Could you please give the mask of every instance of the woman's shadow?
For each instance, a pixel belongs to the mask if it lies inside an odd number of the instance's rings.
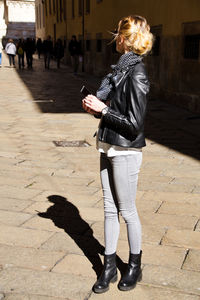
[[[79,211],[75,205],[74,205],[65,198],[61,196],[57,195],[52,195],[47,197],[50,202],[55,204],[48,208],[46,212],[40,212],[37,214],[41,217],[51,219],[57,227],[64,229],[67,234],[73,239],[79,248],[80,248],[91,263],[96,274],[98,278],[101,273],[103,267],[102,262],[99,255],[104,255],[104,248],[99,242],[93,235],[93,231],[87,222],[82,219],[80,215]],[[121,273],[123,273],[126,266],[117,255],[117,266]]]

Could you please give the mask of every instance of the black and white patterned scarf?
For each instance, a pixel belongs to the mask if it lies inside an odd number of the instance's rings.
[[[106,75],[103,79],[101,83],[99,88],[96,93],[96,97],[104,101],[108,100],[108,96],[111,91],[113,86],[111,81],[112,77],[116,76],[119,73],[128,70],[129,67],[134,65],[142,61],[143,57],[134,53],[135,52],[130,51],[130,52],[123,54],[116,65],[111,65],[111,67],[113,70],[113,72]]]

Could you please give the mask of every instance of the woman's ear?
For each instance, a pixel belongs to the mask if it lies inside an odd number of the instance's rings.
[[[119,37],[119,44],[123,44],[124,42],[124,38],[121,34]]]

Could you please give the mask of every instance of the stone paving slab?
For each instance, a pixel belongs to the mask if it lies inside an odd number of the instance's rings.
[[[59,297],[63,299],[67,298],[75,300],[83,300],[89,293],[93,284],[93,280],[88,277],[86,278],[84,277],[65,274],[61,274],[50,272],[44,272],[25,269],[20,268],[8,268],[1,272],[0,284],[5,293],[10,293],[11,291],[15,293],[23,293],[24,291],[28,294],[42,295],[43,296]]]
[[[194,190],[194,192],[198,189],[194,186],[196,185],[188,184],[189,185],[177,184],[173,183],[173,182],[169,184],[168,183],[164,183],[158,182],[160,183],[155,182],[143,181],[142,183],[141,179],[139,179],[138,184],[138,190],[147,191],[155,191],[172,192],[183,192],[192,193]]]
[[[200,215],[200,201],[194,204],[184,203],[172,202],[174,203],[167,202],[163,202],[161,206],[159,207],[158,212],[159,213],[166,214],[185,215],[190,216],[194,216],[199,217]]]
[[[23,213],[10,211],[0,210],[0,224],[4,224],[16,226],[19,226],[28,220],[32,217],[30,214]]]
[[[11,198],[22,200],[31,200],[31,198],[41,193],[40,192],[39,190],[38,190],[23,188],[13,186],[1,185],[0,186],[0,192],[2,197]]]
[[[142,282],[146,284],[150,284],[162,286],[168,288],[175,290],[193,294],[199,296],[200,294],[200,276],[199,272],[195,272],[183,270],[173,269],[175,268],[169,268],[161,266],[146,265],[144,268],[143,277]]]
[[[32,204],[32,201],[15,199],[7,198],[5,198],[1,197],[0,202],[0,209],[3,210],[20,211],[21,211]]]
[[[35,248],[39,247],[39,246],[50,238],[53,234],[53,233],[45,231],[22,228],[13,226],[4,225],[0,225],[1,232],[0,239],[0,243],[3,244],[14,246],[32,247]]]
[[[183,269],[188,270],[199,272],[200,272],[200,250],[190,249],[186,258],[184,262]]]
[[[71,254],[66,256],[65,257],[65,258],[58,263],[52,270],[52,272],[63,274],[71,274],[79,276],[88,277],[93,278],[94,283],[95,282],[97,276],[95,272],[92,268],[92,265],[88,258],[84,256],[80,255]]]
[[[163,236],[162,243],[164,245],[174,245],[180,247],[191,248],[196,249],[200,249],[200,232],[188,230],[177,230],[169,229],[164,237]]]
[[[6,294],[5,298],[3,299],[6,300],[60,300],[64,298],[52,297],[39,295],[23,294]],[[65,300],[71,300],[73,299],[65,298]]]
[[[190,216],[181,216],[177,215],[153,213],[147,213],[146,211],[144,215],[142,212],[139,212],[139,213],[143,226],[152,224],[150,225],[158,226],[162,228],[173,228],[188,229],[193,230],[193,229],[197,223],[198,219],[198,217]]]
[[[138,284],[134,290],[126,292],[122,292],[118,290],[115,284],[111,285],[110,289],[107,293],[99,295],[92,293],[91,297],[88,299],[93,300],[106,300],[110,299],[131,300],[153,300],[157,299],[162,300],[199,300],[200,298],[199,296],[185,293],[181,292],[177,292],[170,289],[147,285],[142,284]]]
[[[37,216],[31,217],[31,219],[23,223],[22,226],[24,228],[37,229],[41,230],[40,229],[47,231],[54,232],[63,232],[63,228],[58,228],[60,227],[56,226],[52,220],[45,218],[40,218],[42,217],[35,215]]]
[[[81,192],[76,190],[76,192],[70,191],[71,190],[66,190],[62,192],[61,196],[66,199],[70,202],[73,203],[79,207],[80,206],[85,206],[89,207],[91,206],[95,206],[96,203],[101,200],[101,196],[100,196],[93,194],[88,193],[90,192],[85,191]],[[56,194],[55,190],[45,190],[47,191],[43,191],[38,195],[31,200],[35,201],[42,202],[44,201],[47,201],[49,196],[53,195],[57,195]]]
[[[0,245],[0,260],[3,267],[4,268],[18,267],[42,271],[48,271],[53,268],[56,263],[62,259],[65,255],[65,253],[63,252],[58,252],[43,250],[36,249],[32,248],[28,248],[16,246],[14,247],[1,244]]]
[[[186,193],[180,192],[181,193],[176,192],[172,193],[173,192],[163,192],[153,191],[149,191],[144,193],[142,199],[147,201],[151,201],[151,199],[158,201],[164,201],[172,203],[177,202],[181,204],[183,203],[187,203],[193,205],[199,205],[199,201],[200,197],[199,194],[190,193]]]

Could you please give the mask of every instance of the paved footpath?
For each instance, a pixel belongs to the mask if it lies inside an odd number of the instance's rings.
[[[75,77],[69,67],[64,66],[58,71],[53,61],[51,70],[44,70],[43,61],[35,58],[33,70],[20,70],[7,67],[7,59],[4,54],[3,66],[0,70],[1,91],[0,96],[0,195],[0,299],[11,300],[121,300],[200,300],[200,197],[199,130],[200,120],[199,116],[173,106],[154,100],[149,101],[146,125],[147,146],[144,150],[143,164],[141,169],[137,197],[137,205],[143,228],[143,239],[142,243],[143,255],[143,278],[133,291],[127,292],[118,292],[117,283],[111,285],[110,289],[106,294],[97,295],[92,292],[91,288],[102,267],[103,239],[103,207],[99,176],[99,155],[95,148],[95,140],[93,136],[99,121],[82,111],[79,90],[84,82],[94,92],[99,80],[91,76],[81,75]],[[125,225],[121,219],[121,229],[118,250],[119,277],[128,256]],[[85,141],[91,145],[87,147],[57,147],[55,142]]]

